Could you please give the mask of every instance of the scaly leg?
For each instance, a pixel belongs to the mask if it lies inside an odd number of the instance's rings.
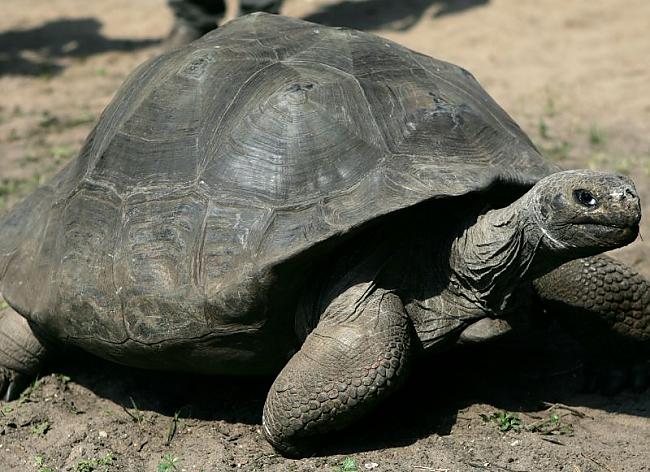
[[[16,398],[24,387],[33,379],[42,365],[47,351],[34,334],[26,319],[10,308],[0,311],[0,395],[6,401]]]
[[[373,287],[369,282],[349,288],[331,302],[314,330],[309,334],[301,348],[291,359],[272,385],[264,407],[263,424],[265,436],[283,454],[300,455],[305,453],[311,436],[342,428],[368,412],[381,400],[394,391],[404,376],[410,353],[411,327],[400,299],[393,293]]]
[[[628,267],[606,256],[601,255],[570,262],[534,281],[533,285],[542,302],[551,314],[557,317],[559,322],[567,327],[593,354],[602,364],[628,363],[643,367],[637,368],[632,382],[636,388],[643,388],[647,380],[647,364],[650,353],[650,285],[647,280]],[[606,390],[616,390],[623,381],[620,374]]]

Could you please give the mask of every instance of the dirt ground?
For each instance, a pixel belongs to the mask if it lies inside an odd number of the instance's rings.
[[[156,374],[118,367],[80,355],[52,366],[20,400],[0,404],[0,471],[216,471],[233,470],[304,471],[565,471],[569,472],[650,471],[650,394],[626,391],[610,397],[581,391],[583,372],[579,347],[551,327],[519,349],[506,346],[421,361],[403,390],[351,430],[326,439],[321,456],[291,461],[276,455],[260,434],[261,407],[271,379],[204,378],[172,374]],[[531,136],[542,151],[565,167],[589,167],[626,173],[636,180],[646,213],[650,213],[650,68],[650,3],[646,0],[465,0],[357,1],[287,0],[282,13],[325,23],[369,30],[419,51],[466,67]],[[128,73],[137,65],[160,51],[160,41],[170,28],[171,18],[163,0],[118,0],[89,2],[85,0],[2,0],[0,22],[0,214],[74,157],[99,114]],[[650,240],[640,240],[614,254],[650,278]],[[650,235],[650,218],[644,220],[641,234]]]

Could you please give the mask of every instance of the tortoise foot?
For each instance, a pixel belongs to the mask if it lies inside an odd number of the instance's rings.
[[[276,379],[268,394],[263,413],[263,430],[267,439],[281,454],[292,457],[309,455],[323,443],[322,435],[343,429],[369,412],[382,400],[396,390],[404,377],[410,354],[410,326],[400,299],[392,293],[381,289],[368,290],[368,284],[357,284],[342,293],[328,307],[317,326],[309,335],[300,349],[291,359]],[[341,301],[350,302],[346,306]]]
[[[33,332],[27,320],[12,309],[8,308],[0,311],[0,397],[7,401],[17,398],[35,377],[41,367],[46,356],[46,351],[43,345]]]

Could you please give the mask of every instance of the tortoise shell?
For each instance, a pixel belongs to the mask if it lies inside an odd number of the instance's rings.
[[[425,56],[376,36],[344,28],[334,28],[259,12],[231,22],[186,47],[155,58],[139,67],[124,83],[92,131],[77,158],[0,221],[0,290],[15,309],[52,335],[100,352],[107,345],[126,350],[128,345],[141,345],[143,349],[187,343],[238,346],[236,357],[251,343],[264,343],[280,330],[292,331],[291,313],[278,313],[273,296],[291,297],[295,278],[290,281],[276,268],[290,260],[309,258],[324,242],[339,240],[365,224],[431,199],[456,197],[504,183],[529,186],[554,171],[510,117],[485,92],[470,73],[457,66]]]

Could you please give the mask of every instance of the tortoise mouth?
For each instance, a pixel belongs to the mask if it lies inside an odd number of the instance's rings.
[[[638,236],[640,231],[640,227],[638,223],[627,224],[615,223],[600,223],[593,222],[589,223],[582,223],[578,225],[583,228],[588,232],[599,238],[603,238],[620,242],[624,244],[628,244],[634,241]]]

